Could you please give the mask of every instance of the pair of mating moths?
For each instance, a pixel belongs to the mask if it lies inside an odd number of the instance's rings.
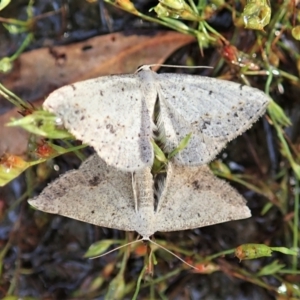
[[[36,198],[28,201],[36,208],[46,212],[58,214],[101,226],[129,231],[136,231],[146,240],[157,231],[174,231],[195,228],[250,217],[250,212],[241,196],[225,182],[215,177],[206,164],[211,161],[228,142],[246,130],[264,113],[269,102],[269,97],[257,89],[231,82],[206,77],[181,74],[158,74],[152,71],[149,66],[143,66],[134,74],[101,77],[66,86],[54,91],[46,100],[44,104],[45,109],[56,114],[63,122],[65,127],[77,138],[94,147],[97,153],[85,161],[78,170],[68,172],[51,184]],[[164,144],[164,152],[169,153],[176,148],[187,134],[192,133],[187,146],[174,157],[168,166],[166,178],[157,183],[151,173],[151,169],[154,159],[152,141],[155,130]],[[154,120],[155,115],[159,116]]]

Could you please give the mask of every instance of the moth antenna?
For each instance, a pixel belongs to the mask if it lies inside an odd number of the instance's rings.
[[[138,239],[138,240],[130,242],[115,248],[107,252],[106,252],[103,254],[93,257],[89,258],[90,259],[95,259],[101,257],[102,257],[115,251],[118,250],[127,246],[129,246],[138,242],[140,242],[144,240],[142,239]]]
[[[90,258],[91,259],[95,259],[101,257],[102,257],[115,251],[130,245],[137,243],[137,242],[148,241],[150,242],[174,256],[182,262],[192,268],[198,271],[199,271],[199,269],[192,265],[188,263],[180,257],[173,252],[169,250],[163,246],[157,243],[152,240],[148,239],[150,238],[144,239],[146,238],[142,238],[135,241],[128,243],[125,244],[121,246],[115,248],[103,254]]]
[[[149,239],[150,242],[163,249],[169,253],[174,256],[182,262],[192,268],[198,271],[199,271],[199,269],[192,265],[188,263],[177,255],[163,246],[157,243],[152,240]]]
[[[185,68],[192,69],[207,68],[211,69],[214,67],[208,66],[190,66],[176,65],[160,64],[149,64],[147,65],[143,65],[138,67],[136,73],[143,69],[144,67],[148,67],[149,68],[159,66],[157,67],[162,67],[179,68]]]

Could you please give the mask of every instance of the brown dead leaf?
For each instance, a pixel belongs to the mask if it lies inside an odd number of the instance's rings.
[[[0,75],[0,81],[9,89],[25,100],[30,101],[34,101],[47,95],[54,90],[64,85],[91,78],[110,74],[133,73],[139,66],[144,64],[163,63],[167,57],[177,49],[195,40],[194,38],[180,33],[169,31],[164,31],[146,35],[141,34],[125,35],[121,33],[116,33],[95,37],[83,42],[76,43],[65,46],[59,46],[43,48],[27,52],[21,55],[19,59],[17,60],[13,69],[8,75]]]
[[[68,45],[43,48],[23,53],[15,63],[13,70],[8,74],[0,74],[0,80],[3,85],[25,100],[32,102],[44,98],[52,91],[64,85],[90,78],[112,74],[129,73],[133,73],[138,66],[145,64],[163,63],[169,55],[179,48],[194,41],[193,37],[170,31],[162,31],[149,34],[140,34],[125,35],[122,33],[116,33],[95,37],[83,42]],[[9,128],[4,126],[13,117],[18,117],[17,109],[13,109],[0,117],[0,155],[7,152],[17,155],[25,154],[27,146],[28,133],[18,128]],[[0,103],[4,100],[0,98]]]
[[[22,155],[26,152],[28,143],[29,133],[21,128],[19,127],[8,127],[4,125],[9,123],[12,118],[19,118],[21,117],[17,110],[19,110],[15,108],[0,116],[0,157],[5,153],[11,153],[17,155]]]

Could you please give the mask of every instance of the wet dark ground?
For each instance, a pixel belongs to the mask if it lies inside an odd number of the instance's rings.
[[[134,292],[138,277],[144,265],[144,257],[133,251],[127,261],[124,273],[124,293],[120,292],[119,296],[109,296],[109,286],[120,270],[125,249],[91,261],[82,257],[92,243],[105,239],[124,239],[132,236],[121,231],[98,227],[70,219],[34,211],[27,203],[24,193],[31,190],[30,181],[31,176],[40,178],[40,184],[32,191],[32,195],[38,195],[46,185],[60,174],[78,167],[81,161],[73,154],[68,154],[36,167],[22,175],[0,190],[1,219],[0,228],[0,247],[2,255],[2,272],[0,282],[0,298],[11,295],[33,299],[131,299]],[[251,175],[251,181],[269,183],[270,190],[285,202],[285,215],[274,205],[266,215],[261,216],[261,210],[271,200],[238,184],[232,184],[247,199],[253,218],[192,230],[169,233],[159,233],[155,235],[156,240],[165,240],[167,249],[172,245],[203,257],[236,247],[244,243],[262,243],[274,246],[291,247],[291,233],[285,218],[293,209],[293,183],[295,179],[286,159],[281,155],[275,131],[265,119],[261,119],[249,131],[232,142],[218,157],[223,162],[231,167],[233,173]],[[198,274],[191,271],[179,261],[162,250],[156,250],[157,264],[153,271],[154,283],[140,289],[138,299],[150,299],[150,294],[155,299],[279,299],[275,292],[283,282],[282,277],[291,282],[297,279],[282,276],[280,280],[274,276],[263,276],[262,281],[267,286],[263,287],[250,282],[247,273],[253,274],[276,259],[290,268],[291,264],[291,257],[275,253],[273,257],[241,262],[231,254],[213,261],[221,270],[211,274]],[[36,16],[65,7],[61,12],[38,20],[33,28],[35,39],[26,50],[33,49],[47,45],[66,44],[86,39],[93,36],[118,31],[124,31],[128,34],[138,29],[159,29],[158,25],[139,20],[129,14],[101,2],[91,3],[79,1],[35,1],[33,8]],[[299,98],[296,92],[300,88],[283,79],[281,83],[286,90],[282,95],[274,88],[271,94],[295,124],[285,132],[297,150],[299,139]],[[184,62],[187,56],[192,57],[195,63],[201,65],[216,65],[220,55],[215,46],[204,50],[204,59],[200,56],[197,45],[193,44],[178,51],[169,59],[169,63],[178,64]],[[0,26],[0,57],[12,55],[19,47],[26,34],[10,35],[4,28]],[[213,20],[211,25],[229,39],[234,30],[230,13],[223,9]],[[0,16],[26,20],[26,9],[27,1],[20,1],[9,5]],[[236,33],[241,35],[235,46],[247,48],[243,41],[253,42],[256,34],[251,31],[240,30]],[[292,58],[285,55],[286,59],[281,62],[281,68],[296,73]],[[145,12],[157,3],[154,1],[139,1],[136,7]],[[232,68],[232,72],[237,72],[232,66],[224,64],[214,76],[220,76]],[[250,78],[259,87],[263,88],[264,84],[261,78]],[[1,102],[1,111],[5,111],[9,105],[5,102]],[[279,176],[274,176],[280,172],[285,172],[285,181]],[[85,154],[90,154],[92,150],[86,149]],[[120,288],[121,280],[116,286]],[[281,299],[294,299],[287,297]]]

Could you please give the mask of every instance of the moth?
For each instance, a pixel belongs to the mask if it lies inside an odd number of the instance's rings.
[[[67,172],[45,188],[39,196],[28,201],[34,207],[45,212],[64,216],[99,226],[128,231],[136,231],[142,236],[144,240],[148,240],[155,232],[160,231],[164,232],[191,229],[229,221],[247,218],[252,216],[243,197],[226,182],[215,177],[207,165],[195,167],[179,166],[170,162],[167,171],[165,180],[151,174],[151,169],[147,168],[133,173],[119,170],[106,164],[96,153],[95,154],[82,163],[80,169]]]
[[[51,93],[42,106],[47,110],[52,112],[60,118],[65,126],[76,138],[93,147],[99,156],[108,164],[124,171],[136,171],[153,165],[154,156],[152,142],[155,133],[163,141],[165,153],[169,153],[178,146],[185,136],[191,133],[191,138],[187,146],[174,157],[174,164],[185,166],[195,166],[204,165],[211,161],[224,147],[228,141],[232,140],[250,127],[265,111],[270,100],[268,96],[258,89],[232,82],[208,77],[169,73],[165,74],[158,74],[152,71],[150,66],[141,66],[135,74],[116,75],[106,76],[88,80],[65,86]]]

